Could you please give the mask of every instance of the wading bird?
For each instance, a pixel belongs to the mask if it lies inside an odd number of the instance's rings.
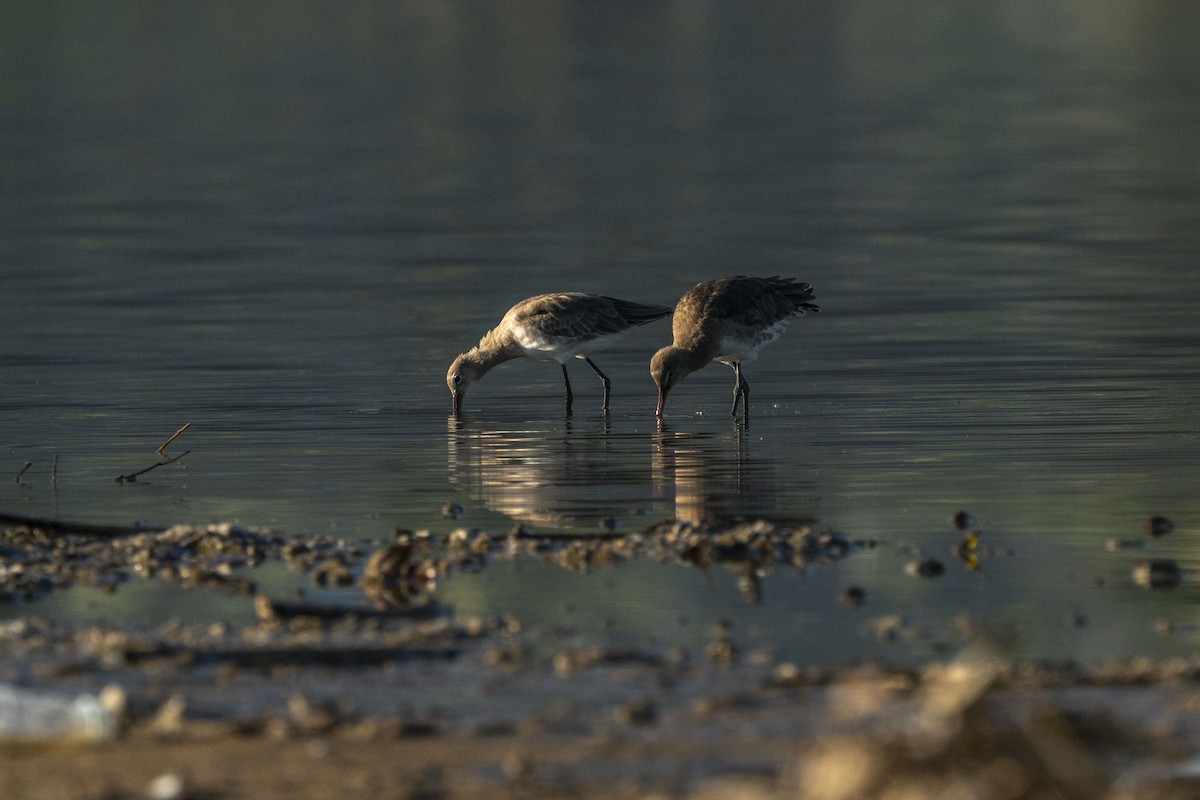
[[[452,395],[453,412],[460,415],[467,390],[498,364],[518,357],[557,361],[561,367],[566,390],[566,411],[571,412],[573,395],[566,367],[567,360],[573,357],[583,359],[603,381],[603,411],[609,411],[610,380],[597,366],[587,354],[613,344],[632,328],[657,320],[671,313],[670,307],[635,303],[596,294],[565,292],[538,295],[521,301],[510,308],[497,325],[484,335],[477,346],[457,357],[448,370],[446,380]]]
[[[722,278],[699,284],[681,297],[673,311],[673,343],[655,353],[650,363],[650,371],[659,389],[656,416],[661,419],[667,394],[683,378],[714,360],[727,364],[736,371],[732,413],[736,417],[739,403],[743,404],[745,419],[749,418],[749,388],[742,370],[743,363],[754,360],[762,347],[772,342],[782,334],[790,318],[819,310],[810,284],[780,277],[760,278],[737,276]]]

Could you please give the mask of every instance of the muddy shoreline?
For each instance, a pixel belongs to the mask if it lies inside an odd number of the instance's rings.
[[[12,521],[0,537],[0,594],[7,603],[26,602],[29,614],[0,624],[0,682],[34,691],[101,697],[116,726],[97,742],[27,741],[10,734],[1,748],[0,797],[342,797],[369,792],[411,798],[553,797],[812,798],[888,797],[1192,797],[1200,793],[1200,774],[1192,760],[1200,741],[1200,661],[1132,662],[1088,669],[1071,662],[1016,662],[997,656],[981,633],[943,660],[916,666],[863,664],[798,667],[766,651],[742,651],[737,630],[717,626],[703,649],[635,649],[527,628],[509,614],[462,619],[435,601],[435,583],[451,570],[479,569],[492,558],[539,559],[582,571],[621,559],[655,558],[752,574],[849,558],[872,545],[830,532],[757,521],[716,529],[667,521],[640,531],[583,537],[461,530],[441,537],[401,530],[388,542],[293,536],[223,525],[152,530],[64,528]],[[37,598],[72,585],[111,587],[150,576],[198,591],[224,591],[255,605],[257,621],[251,625],[73,626],[39,619]],[[262,594],[246,574],[253,565],[280,560],[318,586],[359,587],[362,602],[333,606]]]

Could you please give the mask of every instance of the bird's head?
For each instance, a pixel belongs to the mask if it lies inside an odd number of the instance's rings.
[[[661,418],[666,397],[670,389],[694,369],[693,365],[694,359],[690,351],[672,345],[663,348],[656,352],[650,362],[650,372],[659,390],[656,416]]]
[[[446,381],[452,395],[452,409],[454,414],[461,414],[463,401],[469,387],[480,378],[486,371],[480,362],[473,359],[469,353],[464,353],[456,358],[447,371]]]

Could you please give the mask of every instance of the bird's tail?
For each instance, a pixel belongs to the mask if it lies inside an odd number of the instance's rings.
[[[611,298],[614,310],[632,326],[643,325],[662,318],[672,313],[672,307],[649,304],[644,304]]]
[[[795,307],[794,314],[801,317],[808,312],[820,312],[820,307],[812,302],[816,297],[810,284],[806,282],[797,282],[792,278],[782,278],[777,275],[767,279],[775,289],[790,300]]]

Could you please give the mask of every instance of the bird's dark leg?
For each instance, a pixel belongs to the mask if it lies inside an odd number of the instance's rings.
[[[567,371],[566,364],[562,362],[561,366],[566,390],[566,410],[568,414],[572,411],[573,395]]]
[[[741,387],[741,392],[743,403],[743,417],[747,427],[749,422],[749,388],[748,383],[739,370],[738,375]]]
[[[742,381],[740,373],[740,364],[736,362],[733,366],[735,370],[735,384],[733,396],[733,403],[731,411],[731,416],[736,416],[741,399],[742,389]]]
[[[585,356],[584,360],[601,379],[603,383],[603,411],[607,413],[609,410],[610,380],[595,364],[589,357]]]
[[[732,416],[737,416],[739,402],[743,403],[743,410],[744,414],[747,419],[749,414],[748,385],[741,372],[740,363],[734,363],[735,375],[735,383],[734,398],[731,413]]]

